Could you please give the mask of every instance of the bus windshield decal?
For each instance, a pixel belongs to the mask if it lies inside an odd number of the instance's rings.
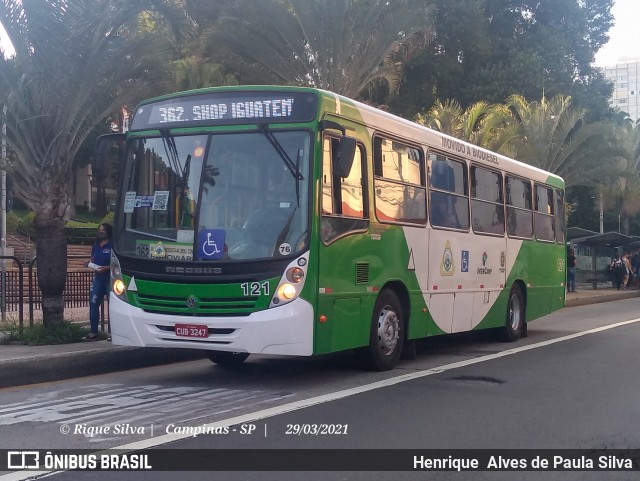
[[[314,118],[316,113],[317,100],[315,95],[301,92],[247,92],[243,93],[231,92],[217,92],[208,94],[194,95],[178,98],[167,99],[139,106],[133,119],[131,129],[135,130],[173,126],[232,124],[245,123],[251,119],[272,122],[291,122],[308,121]]]

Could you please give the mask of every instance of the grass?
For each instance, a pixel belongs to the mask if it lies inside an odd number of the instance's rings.
[[[17,323],[13,323],[5,326],[0,330],[0,344],[23,344],[36,346],[39,345],[45,345],[64,344],[81,342],[83,337],[89,333],[90,329],[78,323],[66,321],[58,325],[47,327],[42,324],[37,324],[33,326],[25,326],[21,333]]]

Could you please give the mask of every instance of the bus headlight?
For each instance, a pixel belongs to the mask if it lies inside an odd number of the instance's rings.
[[[307,252],[289,264],[286,268],[275,291],[274,295],[269,306],[270,308],[280,306],[292,301],[298,297],[302,291],[304,284],[308,262],[308,252]]]
[[[112,253],[110,266],[111,272],[111,283],[113,292],[118,298],[122,300],[127,301],[126,290],[126,286],[124,282],[119,261],[116,256]]]
[[[292,300],[296,295],[296,288],[292,284],[286,283],[281,285],[278,289],[278,297],[283,300]]]
[[[119,279],[115,279],[113,283],[113,290],[115,294],[119,297],[120,297],[124,294],[125,290],[125,286],[123,281]]]

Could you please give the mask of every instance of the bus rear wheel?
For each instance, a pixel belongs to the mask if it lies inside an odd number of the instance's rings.
[[[219,365],[228,366],[232,366],[241,364],[249,357],[249,353],[239,352],[213,351],[206,351],[208,358],[214,363]]]
[[[524,297],[521,289],[518,284],[514,284],[511,289],[509,296],[507,308],[505,325],[503,329],[503,337],[506,342],[514,342],[520,339],[523,335],[525,331],[525,312]]]
[[[392,370],[401,358],[405,336],[405,322],[400,301],[395,293],[391,291],[383,291],[378,297],[373,311],[370,336],[370,342],[366,352],[366,362],[369,368],[380,371]]]

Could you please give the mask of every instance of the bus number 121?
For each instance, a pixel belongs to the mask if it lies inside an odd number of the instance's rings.
[[[249,283],[246,282],[241,284],[241,288],[244,296],[258,296],[262,294],[268,297],[269,293],[269,283],[265,281],[261,283],[257,282],[253,282]]]

